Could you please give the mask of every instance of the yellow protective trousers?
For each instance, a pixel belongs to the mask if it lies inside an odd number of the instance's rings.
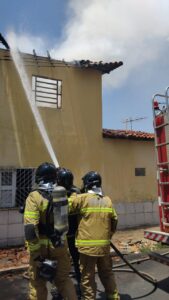
[[[72,300],[77,300],[77,298],[75,290],[73,283],[69,277],[70,267],[70,260],[68,254],[66,245],[65,247],[51,248],[42,247],[41,252],[42,257],[57,261],[57,268],[56,275],[54,281],[59,293],[62,295],[63,299]],[[34,255],[30,255],[30,261],[29,274],[30,278],[29,289],[29,300],[47,300],[47,293],[48,293],[46,285],[47,282],[43,279],[38,276],[37,262],[34,259]]]
[[[120,299],[117,289],[114,275],[112,269],[112,261],[110,256],[109,255],[103,256],[91,256],[80,253],[80,258],[81,280],[81,285],[82,299],[85,300],[95,300],[96,298],[96,293],[95,272],[95,268],[97,265],[98,273],[99,277],[105,289],[105,291],[107,299],[118,300]]]

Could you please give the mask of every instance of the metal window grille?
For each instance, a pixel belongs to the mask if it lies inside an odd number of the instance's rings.
[[[59,109],[61,108],[62,92],[62,81],[60,80],[46,78],[44,77],[32,76],[32,84],[33,98],[37,106],[46,107],[58,108]]]
[[[23,206],[26,199],[29,193],[32,189],[35,181],[35,169],[33,168],[15,168],[17,169],[11,168],[0,168],[0,208],[7,208],[19,206]]]
[[[146,169],[144,168],[135,168],[135,176],[146,176]]]

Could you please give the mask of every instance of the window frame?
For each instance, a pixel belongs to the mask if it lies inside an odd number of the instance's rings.
[[[0,167],[0,210],[3,209],[7,209],[16,208],[22,206],[25,201],[28,194],[32,189],[33,186],[35,182],[35,168],[10,168]],[[12,176],[12,180],[11,184],[3,184],[2,186],[2,174],[6,172],[10,174],[11,172]],[[5,199],[2,195],[3,191],[11,191],[11,196],[10,194],[6,196],[6,200]],[[5,200],[7,204],[8,205],[4,205]]]
[[[62,80],[44,76],[32,75],[32,98],[35,105],[39,107],[47,107],[51,108],[60,109],[62,108]]]
[[[16,188],[16,170],[12,169],[4,169],[6,168],[0,170],[0,172],[0,208],[11,208],[15,206],[15,202]],[[2,205],[4,200],[2,198],[2,192],[5,191],[9,191],[13,192],[11,194],[12,198],[11,201],[11,205],[9,206],[1,206]],[[12,175],[12,181],[11,185],[2,185],[2,173],[6,173],[5,172],[11,173]],[[1,204],[1,200],[2,202],[2,204]]]

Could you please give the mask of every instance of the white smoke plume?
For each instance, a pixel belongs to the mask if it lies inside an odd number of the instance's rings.
[[[105,82],[112,86],[119,86],[125,83],[126,79],[142,68],[148,63],[158,60],[163,55],[164,49],[169,46],[169,19],[168,15],[169,9],[169,0],[81,0],[70,0],[68,5],[69,17],[66,24],[63,28],[61,41],[54,46],[53,49],[49,49],[52,57],[58,59],[64,59],[69,61],[81,59],[87,59],[95,61],[101,61],[105,62],[116,61],[124,61],[124,67],[118,69],[110,75],[105,77]],[[27,35],[22,35],[17,38],[19,48],[23,51],[30,52],[35,49],[38,54],[46,53],[45,45],[47,44],[42,37],[34,37]]]
[[[169,42],[169,19],[168,15],[169,7],[169,0],[85,0],[81,1],[77,0],[71,0],[69,4],[72,12],[71,16],[64,30],[64,35],[62,43],[54,47],[51,51],[51,55],[56,58],[63,58],[68,60],[87,59],[99,61],[118,61],[122,60],[124,63],[124,67],[118,69],[105,79],[110,84],[116,86],[123,83],[126,78],[135,70],[139,68],[148,62],[156,60],[162,55],[163,49]]]
[[[7,39],[9,42],[9,44],[12,43],[12,47],[14,48],[18,48],[18,50],[19,50],[26,53],[32,53],[34,48],[37,52],[37,53],[42,55],[45,54],[45,44],[46,46],[45,38],[33,36],[28,33],[24,33],[18,34],[12,29],[9,29],[7,35]]]

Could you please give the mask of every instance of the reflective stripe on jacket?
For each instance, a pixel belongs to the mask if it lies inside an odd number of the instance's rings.
[[[97,194],[93,193],[84,193],[86,194],[76,195],[71,204],[70,211],[75,211],[79,213],[80,219],[78,228],[76,236],[76,245],[78,248],[79,252],[89,255],[98,256],[102,256],[108,254],[110,250],[110,240],[112,236],[113,232],[113,225],[117,220],[117,215],[112,203],[111,199],[107,196],[101,196]]]

